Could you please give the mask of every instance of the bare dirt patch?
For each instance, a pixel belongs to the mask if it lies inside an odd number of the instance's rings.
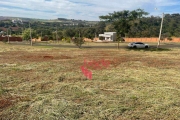
[[[52,54],[47,54],[48,52],[47,50],[47,53],[43,52],[26,52],[12,51],[14,52],[0,53],[0,55],[1,55],[3,59],[0,59],[0,61],[1,63],[6,62],[16,62],[21,61],[25,62],[23,61],[36,62],[40,62],[52,60],[68,59],[72,59],[72,57],[66,55],[62,55],[58,54],[52,52]]]
[[[0,111],[4,111],[2,110],[4,109],[15,104],[18,104],[16,103],[21,101],[21,102],[25,101],[29,101],[31,99],[29,97],[25,96],[12,96],[8,97],[1,97],[0,100]]]

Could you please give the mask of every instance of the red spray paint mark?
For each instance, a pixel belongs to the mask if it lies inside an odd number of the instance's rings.
[[[88,67],[89,68],[90,67],[94,69],[101,69],[109,67],[110,63],[110,62],[111,61],[107,60],[101,59],[103,60],[95,61],[94,60],[92,61],[86,62],[88,61],[84,60],[84,66]]]
[[[82,72],[87,78],[91,80],[92,78],[92,72],[87,69],[83,66],[81,66],[81,70]]]
[[[90,68],[97,69],[101,69],[109,67],[110,63],[110,61],[108,60],[101,59],[103,60],[96,61],[92,60],[94,61],[88,61],[88,63],[85,59],[83,65],[82,67],[81,65],[81,70],[84,75],[89,79],[91,80],[92,78],[92,72],[86,68],[92,67]]]

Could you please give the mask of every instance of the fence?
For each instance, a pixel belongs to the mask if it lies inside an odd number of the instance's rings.
[[[155,37],[157,38],[153,37],[155,38],[124,38],[125,40],[125,42],[158,42],[158,39],[160,38]],[[168,40],[166,39],[160,41],[162,42],[180,42],[180,38],[172,38],[172,40]],[[86,38],[83,39],[88,42],[96,41],[100,38],[94,38],[93,40]]]
[[[125,40],[125,42],[157,42],[159,38],[124,38]],[[171,41],[166,39],[161,41],[162,42],[180,42],[180,38],[172,38],[172,40]]]
[[[9,42],[10,41],[15,41],[22,42],[22,38],[20,37],[9,37]],[[6,40],[7,42],[8,38],[8,37],[0,37],[0,41]]]

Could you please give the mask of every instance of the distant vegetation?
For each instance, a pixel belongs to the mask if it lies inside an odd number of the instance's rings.
[[[111,13],[110,13],[107,15],[98,17],[102,20],[106,21],[106,31],[110,31],[114,30],[120,34],[125,37],[158,37],[160,28],[161,21],[162,17],[153,16],[147,17],[148,13],[141,9],[131,11],[127,10]],[[180,20],[180,15],[179,13],[177,14],[165,14],[164,19],[162,33],[162,37],[161,39],[173,37],[180,37],[180,25],[179,18]]]
[[[4,31],[4,35],[6,35],[7,30],[9,27],[9,33],[14,36],[21,36],[24,30],[25,30],[30,27],[29,26],[29,21],[30,23],[31,29],[33,29],[35,36],[43,37],[47,36],[49,40],[62,40],[63,38],[67,39],[71,39],[73,37],[78,37],[79,32],[80,32],[82,37],[86,37],[92,39],[100,34],[101,34],[106,31],[108,32],[110,31],[114,31],[118,33],[119,36],[120,34],[124,37],[158,37],[161,20],[161,17],[157,16],[152,16],[148,17],[146,16],[148,13],[141,9],[131,11],[127,10],[110,13],[108,15],[102,16],[99,17],[101,21],[93,21],[77,20],[71,19],[59,18],[55,20],[32,19],[26,18],[22,18],[23,24],[18,22],[13,24],[12,20],[16,18],[10,18],[4,19],[0,18],[0,31]],[[171,39],[171,37],[180,37],[180,24],[179,20],[180,18],[180,14],[178,13],[176,14],[165,14],[162,33],[162,37],[161,39],[167,38]]]

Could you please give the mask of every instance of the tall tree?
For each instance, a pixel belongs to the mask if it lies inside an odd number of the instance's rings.
[[[148,15],[148,13],[141,9],[136,9],[138,10],[128,11],[130,10],[125,10],[112,13],[110,13],[107,15],[103,16],[99,16],[100,20],[103,20],[111,22],[114,26],[114,27],[116,30],[118,37],[120,34],[123,38],[127,32],[128,34],[128,30],[129,31],[131,26],[130,22],[133,21],[133,22],[137,19],[141,18],[145,15]]]
[[[102,21],[98,22],[98,23],[95,28],[96,30],[95,29],[96,34],[103,34],[105,30],[106,25],[105,22]]]
[[[92,39],[95,37],[95,28],[85,28],[84,31],[84,37]]]
[[[70,37],[70,38],[74,37],[76,33],[74,29],[66,29],[65,31],[64,29],[63,35],[66,37]]]
[[[22,34],[23,41],[24,40],[30,40],[30,29],[28,28],[29,29],[25,29]],[[32,38],[37,38],[38,37],[35,30],[31,29],[31,34]]]

